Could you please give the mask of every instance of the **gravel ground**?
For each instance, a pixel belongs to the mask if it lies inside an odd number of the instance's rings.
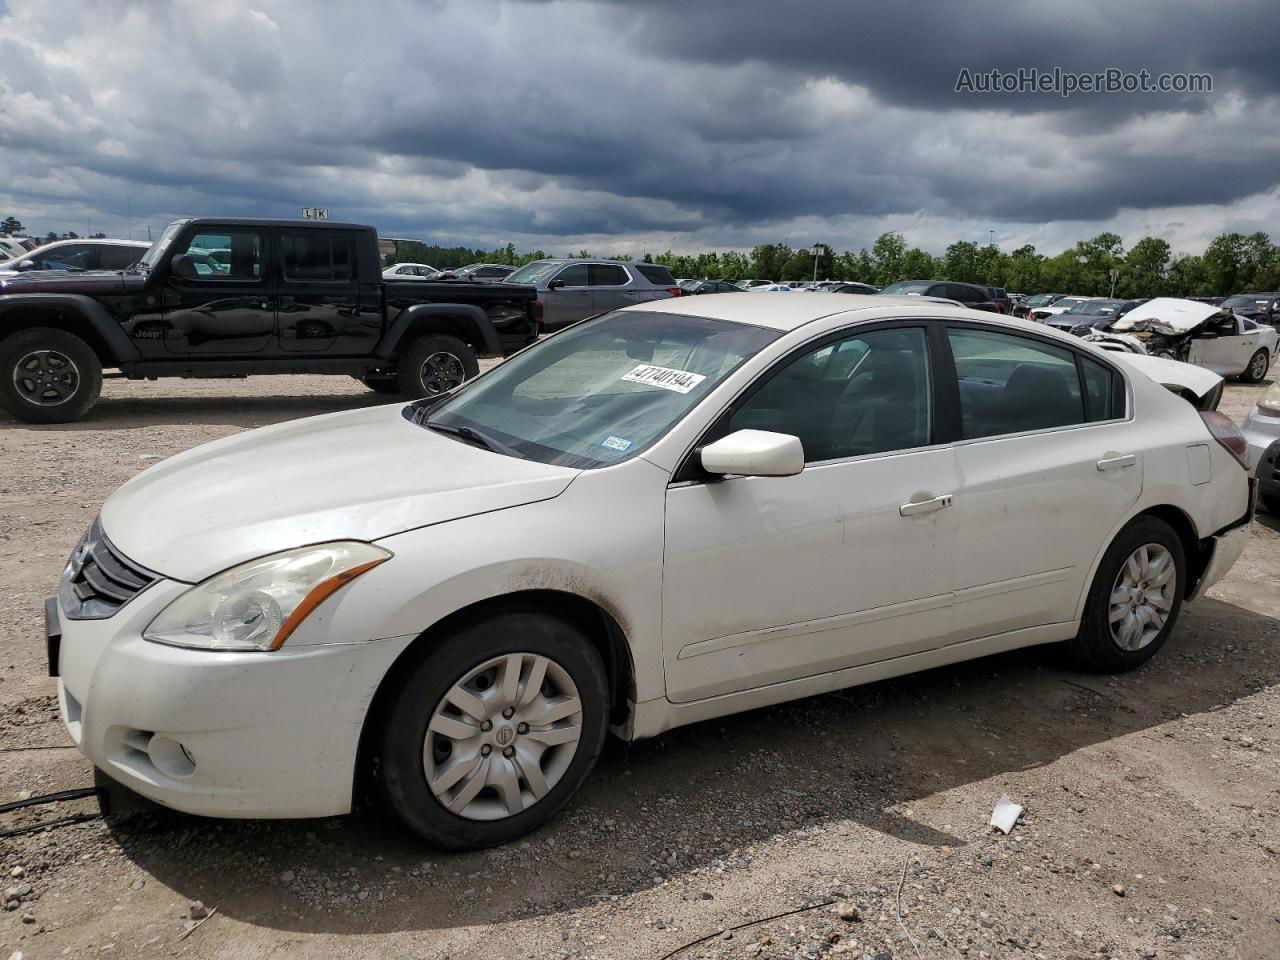
[[[1263,515],[1244,559],[1210,597],[1186,608],[1175,635],[1152,664],[1115,679],[1077,673],[1051,648],[1023,651],[698,725],[630,746],[613,743],[578,799],[554,824],[521,843],[480,854],[440,855],[395,832],[376,814],[306,822],[216,822],[124,803],[106,818],[0,840],[0,958],[127,957],[630,958],[660,960],[694,940],[679,958],[768,958],[1276,958],[1280,951],[1280,520]],[[0,424],[0,802],[93,783],[90,767],[67,743],[44,668],[39,609],[73,544],[112,489],[151,463],[202,442],[267,423],[381,402],[345,378],[299,376],[230,381],[107,382],[103,401],[83,423],[50,428]],[[98,809],[90,798],[0,816],[2,829]],[[1002,792],[1027,808],[1009,837],[986,826]],[[1222,408],[1239,420],[1260,389],[1231,384]]]

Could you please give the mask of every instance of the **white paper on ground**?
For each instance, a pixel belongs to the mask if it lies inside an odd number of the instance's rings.
[[[992,813],[990,824],[1005,834],[1010,833],[1018,818],[1022,813],[1024,808],[1011,800],[1006,794],[1002,794]]]

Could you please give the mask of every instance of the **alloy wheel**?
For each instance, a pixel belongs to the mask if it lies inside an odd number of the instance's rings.
[[[428,395],[437,395],[453,389],[465,381],[465,370],[461,359],[450,353],[443,351],[439,351],[427,357],[419,370],[419,378]]]
[[[470,820],[495,820],[516,815],[541,800],[564,775],[576,754],[582,734],[582,705],[577,688],[567,671],[552,659],[534,653],[513,653],[491,658],[468,672],[449,689],[432,712],[423,747],[423,767],[428,787],[447,811]]]
[[[1265,354],[1258,352],[1251,362],[1249,373],[1252,379],[1259,381],[1264,378],[1268,367],[1268,360]]]
[[[1132,652],[1144,648],[1158,636],[1173,608],[1177,589],[1176,563],[1169,550],[1157,543],[1148,543],[1133,551],[1122,566],[1113,586],[1109,600],[1109,623],[1113,640],[1123,650]]]
[[[26,401],[39,406],[56,406],[72,399],[79,388],[80,382],[79,370],[71,359],[63,353],[53,350],[35,350],[23,356],[14,366],[13,381],[16,391]]]

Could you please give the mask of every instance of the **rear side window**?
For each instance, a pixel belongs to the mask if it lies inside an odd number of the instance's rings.
[[[962,425],[965,439],[972,439],[1086,423],[1085,405],[1073,352],[1028,338],[971,329],[948,328],[948,334],[958,376]]]
[[[620,266],[593,264],[589,266],[590,286],[613,286],[626,284],[630,279],[625,269]]]
[[[351,243],[348,235],[337,231],[318,230],[314,231],[284,232],[281,236],[285,280],[320,281],[349,281],[352,277]]]
[[[114,271],[123,270],[139,261],[146,248],[141,249],[128,246],[114,245],[105,245],[100,248],[100,261],[99,265],[101,269]]]
[[[668,268],[659,265],[643,264],[638,264],[634,266],[647,280],[656,285],[668,287],[676,285],[674,278]]]
[[[1084,383],[1086,412],[1089,421],[1099,421],[1123,416],[1122,383],[1120,376],[1100,363],[1082,356],[1080,360]]]

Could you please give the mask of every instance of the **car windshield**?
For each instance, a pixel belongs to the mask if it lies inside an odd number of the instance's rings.
[[[1074,304],[1065,313],[1072,315],[1088,315],[1097,316],[1110,314],[1115,312],[1119,305],[1119,301],[1103,300],[1085,301]]]
[[[1052,306],[1059,308],[1065,311],[1088,301],[1082,298],[1069,298],[1063,298],[1055,302]]]
[[[1056,294],[1049,293],[1030,296],[1022,302],[1023,306],[1033,307],[1050,305],[1056,298]]]
[[[167,249],[184,224],[181,220],[170,224],[165,228],[160,237],[142,256],[138,262],[149,269],[153,269],[157,266],[162,252]]]
[[[889,285],[880,291],[881,294],[892,295],[901,295],[922,294],[934,285],[934,281],[904,281]]]
[[[560,261],[534,261],[516,270],[504,278],[504,282],[535,285],[548,278],[564,264]]]
[[[405,416],[422,425],[471,438],[495,441],[487,446],[540,462],[588,469],[618,463],[645,449],[747,359],[778,337],[778,331],[726,321],[669,314],[613,312],[556,334],[484,375],[441,404],[421,400],[405,409]]]

